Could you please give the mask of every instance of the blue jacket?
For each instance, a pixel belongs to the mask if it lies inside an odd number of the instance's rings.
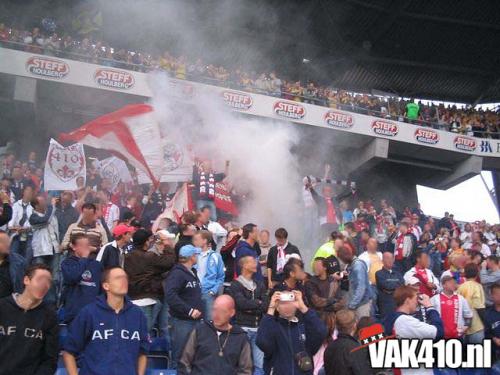
[[[24,257],[16,253],[9,253],[8,258],[9,270],[11,281],[13,287],[13,291],[17,293],[22,293],[24,289],[24,281],[23,283],[24,273],[27,265]]]
[[[444,329],[442,320],[439,314],[434,308],[427,310],[426,320],[427,318],[427,324],[435,326],[437,330],[435,340],[438,340],[444,338]],[[386,335],[392,335],[393,333],[394,324],[399,317],[405,313],[396,311],[389,314],[384,321],[384,328]]]
[[[94,301],[96,297],[100,292],[102,265],[95,260],[87,258],[81,258],[73,255],[68,257],[61,263],[61,269],[63,278],[64,296],[64,320],[67,324],[72,321],[83,307]]]
[[[366,303],[372,298],[372,292],[369,284],[368,273],[366,263],[358,258],[355,258],[351,264],[347,268],[348,273],[349,285],[349,291],[348,308],[353,310]]]
[[[170,314],[176,318],[184,320],[191,320],[190,314],[193,308],[203,312],[203,303],[201,297],[201,285],[194,269],[192,273],[182,264],[176,264],[169,273],[164,283],[165,299],[169,307]]]
[[[149,339],[146,318],[140,308],[132,304],[129,298],[125,296],[125,306],[118,314],[107,304],[106,295],[101,295],[92,303],[84,307],[70,325],[67,338],[64,347],[65,351],[81,358],[79,375],[136,375],[138,356],[142,354],[147,354],[149,347]]]
[[[206,272],[201,282],[202,294],[206,294],[211,291],[216,294],[220,291],[223,285],[225,276],[224,263],[220,254],[210,249],[207,257]]]
[[[236,271],[237,275],[240,275],[239,259],[246,256],[251,256],[257,259],[257,271],[254,275],[254,279],[262,281],[264,280],[260,264],[257,253],[253,247],[244,240],[242,240],[236,245],[235,252],[235,259]]]
[[[327,335],[327,329],[324,323],[320,319],[315,311],[309,309],[300,319],[298,322],[291,322],[282,318],[277,318],[266,313],[261,321],[258,331],[256,341],[257,346],[264,352],[264,370],[266,374],[270,374],[272,368],[274,375],[292,375],[313,374],[313,371],[307,372],[302,372],[298,367],[294,358],[295,353],[306,351],[312,358],[320,348]]]
[[[393,294],[396,288],[400,286],[404,285],[404,281],[403,277],[400,272],[393,269],[390,271],[384,268],[383,268],[378,271],[375,274],[377,290],[378,291],[377,300],[379,311],[382,319],[386,317],[389,313],[394,312],[396,308],[394,299]]]

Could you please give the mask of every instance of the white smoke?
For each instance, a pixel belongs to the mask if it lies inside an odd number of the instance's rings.
[[[243,225],[248,222],[256,223],[261,229],[265,228],[272,231],[282,226],[288,229],[292,241],[301,242],[301,179],[296,158],[290,150],[298,141],[298,134],[294,126],[267,119],[248,116],[236,113],[226,107],[221,98],[197,93],[190,104],[178,100],[166,74],[154,73],[150,78],[153,94],[152,103],[159,118],[163,131],[175,142],[186,145],[192,145],[195,155],[204,158],[211,158],[215,171],[222,172],[226,160],[230,160],[229,181],[236,192],[246,194],[245,204],[240,208],[239,223]]]

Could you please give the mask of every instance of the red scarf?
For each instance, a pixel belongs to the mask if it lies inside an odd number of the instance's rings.
[[[450,298],[443,293],[440,293],[440,301],[441,315],[444,327],[444,334],[446,339],[458,338],[458,326],[459,304],[459,298],[457,294],[453,294]]]
[[[337,221],[336,214],[332,198],[325,198],[325,200],[327,208],[327,223],[333,224],[337,224],[338,223]]]
[[[428,287],[427,284],[429,280],[426,269],[415,266],[415,275],[414,275],[420,282],[419,293],[429,295],[427,296],[432,297],[434,293],[433,290]]]
[[[403,260],[403,249],[405,234],[400,234],[397,238],[396,242],[395,255],[395,259],[398,260]]]

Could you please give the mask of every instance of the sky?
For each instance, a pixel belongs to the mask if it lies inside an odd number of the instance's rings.
[[[494,204],[480,176],[478,175],[466,181],[447,190],[439,190],[417,185],[417,189],[418,199],[425,214],[441,218],[446,210],[455,215],[455,219],[459,221],[473,221],[485,219],[489,223],[500,223],[498,213]],[[493,182],[491,172],[482,172],[482,175],[490,189],[493,187]]]

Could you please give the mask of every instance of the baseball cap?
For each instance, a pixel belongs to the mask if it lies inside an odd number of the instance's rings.
[[[155,232],[157,233],[155,234],[161,235],[167,238],[172,239],[176,238],[176,235],[172,233],[165,229]]]
[[[144,245],[149,238],[153,235],[151,231],[144,229],[138,229],[134,234],[132,238],[133,244],[136,246],[140,246]]]
[[[201,249],[189,244],[182,247],[181,248],[179,254],[179,256],[186,258],[188,258],[194,255],[197,255],[201,253]]]
[[[413,276],[411,276],[407,279],[406,284],[407,285],[411,285],[420,284],[420,280],[417,278]]]
[[[116,225],[112,232],[114,237],[120,236],[133,231],[133,228],[125,224],[120,224]]]

